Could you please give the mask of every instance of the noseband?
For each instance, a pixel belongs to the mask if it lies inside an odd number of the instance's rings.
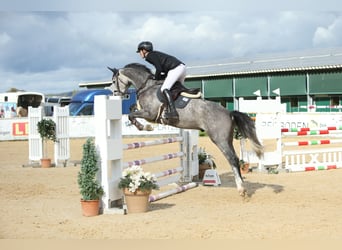
[[[117,92],[122,96],[128,93],[126,92],[128,91],[123,92],[122,90],[121,92],[119,81],[119,72],[113,76],[112,80],[114,83],[113,79],[115,79],[116,87]]]

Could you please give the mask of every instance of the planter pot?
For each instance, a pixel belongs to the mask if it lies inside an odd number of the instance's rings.
[[[49,158],[45,158],[41,159],[41,167],[43,168],[47,168],[51,167],[51,159]]]
[[[244,163],[242,167],[242,165],[240,165],[240,170],[242,174],[247,174],[249,171],[249,163]]]
[[[204,176],[206,170],[211,169],[211,166],[208,164],[200,164],[199,167],[199,177],[198,175],[199,180],[202,180]]]
[[[99,214],[99,207],[100,201],[98,200],[82,200],[81,198],[81,202],[82,214],[84,216],[90,217],[91,216],[95,216]]]
[[[145,192],[138,190],[137,191],[133,193],[128,190],[127,188],[123,189],[123,192],[125,196],[125,200],[127,207],[128,213],[140,213],[147,212],[149,207],[149,196],[151,193],[151,191],[147,191]]]

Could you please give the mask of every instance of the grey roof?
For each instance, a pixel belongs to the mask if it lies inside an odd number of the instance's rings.
[[[342,47],[338,48],[317,49],[302,51],[282,53],[272,54],[264,54],[251,57],[246,57],[227,59],[221,59],[210,62],[203,62],[202,64],[192,65],[187,65],[187,78],[209,77],[216,76],[225,76],[260,73],[284,72],[309,70],[330,69],[342,69]]]

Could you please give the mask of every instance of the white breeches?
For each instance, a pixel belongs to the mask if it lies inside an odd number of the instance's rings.
[[[168,72],[167,76],[164,81],[163,86],[162,84],[161,90],[163,93],[163,90],[167,89],[171,89],[171,88],[174,84],[176,81],[180,81],[183,85],[186,75],[186,66],[182,64],[180,64],[180,65],[173,69]]]

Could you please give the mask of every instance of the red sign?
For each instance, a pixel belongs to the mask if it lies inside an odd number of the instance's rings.
[[[28,122],[16,122],[12,123],[12,135],[15,136],[28,136],[29,131],[28,130]]]

